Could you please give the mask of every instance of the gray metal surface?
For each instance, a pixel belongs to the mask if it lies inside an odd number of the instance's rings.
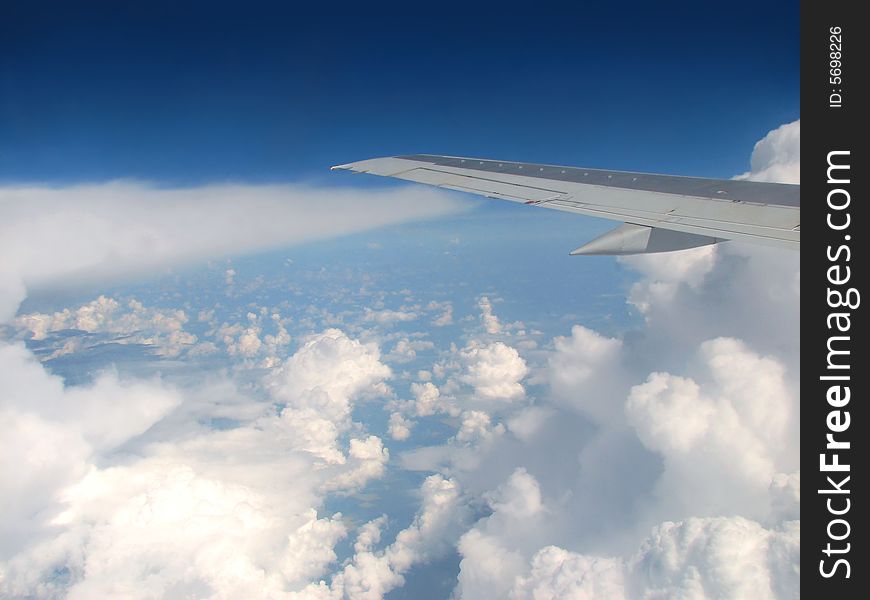
[[[425,155],[408,155],[365,160],[332,168],[392,177],[410,181],[548,208],[640,225],[726,240],[733,239],[798,249],[800,241],[800,217],[799,186],[792,185],[633,173],[456,157]]]
[[[568,253],[573,256],[580,255],[625,255],[670,252],[714,244],[724,240],[717,238],[659,228],[624,223],[613,229]]]
[[[800,186],[788,184],[727,180],[652,174],[560,166],[421,154],[395,157],[445,167],[454,167],[496,174],[510,174],[551,180],[664,193],[729,200],[733,201],[794,207],[800,207]]]

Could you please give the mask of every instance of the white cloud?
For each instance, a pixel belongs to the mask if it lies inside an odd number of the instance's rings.
[[[247,313],[247,323],[222,324],[217,330],[216,335],[224,345],[228,354],[245,358],[253,358],[259,353],[263,343],[260,338],[261,330],[258,316],[253,313]]]
[[[495,342],[487,345],[473,343],[461,351],[461,358],[465,366],[465,371],[461,378],[463,382],[473,386],[476,397],[485,400],[515,400],[524,396],[525,391],[521,381],[529,372],[524,360],[515,349],[501,342]]]
[[[799,598],[799,524],[791,521],[779,529],[767,530],[757,523],[738,517],[706,519],[691,519],[678,523],[667,522],[656,528],[634,556],[627,560],[576,554],[554,546],[544,547],[533,557],[529,574],[518,577],[510,595],[512,599],[554,598],[575,599],[607,598],[615,600],[635,598],[716,598],[737,600],[750,597],[766,600]]]
[[[458,600],[469,600],[489,598],[505,598],[510,590],[514,579],[524,568],[524,559],[519,552],[509,550],[502,546],[498,537],[486,534],[477,529],[472,529],[459,538],[458,549],[463,557],[460,566],[457,588],[454,594]]]
[[[334,557],[332,546],[343,531],[340,521],[311,517],[321,486],[354,488],[381,474],[388,455],[376,437],[352,439],[347,458],[338,446],[337,435],[349,426],[349,405],[360,388],[389,373],[371,349],[342,362],[341,348],[355,348],[353,343],[330,332],[337,355],[326,355],[320,366],[336,360],[331,381],[321,385],[296,373],[291,359],[275,392],[293,404],[286,415],[226,432],[191,434],[191,422],[170,424],[169,413],[174,408],[191,418],[196,406],[158,383],[123,382],[113,375],[101,376],[91,386],[66,388],[58,378],[48,375],[23,346],[0,343],[4,440],[14,440],[13,450],[3,454],[0,585],[3,595],[55,595],[69,585],[68,597],[122,595],[215,594],[233,598],[254,589],[280,591],[316,575]],[[30,286],[58,286],[109,277],[126,277],[138,270],[309,241],[416,218],[433,217],[459,208],[446,195],[428,190],[362,192],[283,186],[214,186],[177,190],[119,182],[66,188],[0,187],[0,321],[9,321]],[[101,298],[77,309],[50,315],[29,315],[18,322],[39,337],[68,326],[88,332],[133,333],[171,354],[196,338],[182,337],[186,314]],[[158,423],[165,435],[183,432],[188,441],[163,440],[125,465],[112,466],[115,446],[132,442]],[[252,320],[232,337],[232,347],[243,357],[258,353],[263,343],[258,325]],[[310,480],[311,459],[292,458],[292,452],[313,449],[339,465]],[[294,410],[315,410],[315,405],[329,410],[325,417],[303,425],[291,418]],[[290,341],[280,329],[264,342],[271,351]],[[276,488],[275,473],[292,473],[292,481]],[[239,407],[226,413],[233,416],[263,412]],[[288,438],[288,429],[309,433],[309,438]],[[262,564],[263,557],[281,557],[284,564]],[[347,366],[369,371],[348,377]],[[422,202],[408,201],[408,194],[426,197]],[[218,405],[212,400],[197,406],[212,409]],[[236,273],[230,268],[226,274],[229,284]],[[60,569],[68,576],[49,577]]]
[[[266,334],[263,340],[264,345],[269,356],[276,358],[290,343],[292,339],[285,326],[279,313],[273,313],[271,316],[275,329],[275,333],[271,334]]]
[[[697,518],[661,523],[627,557],[598,555],[573,551],[554,545],[545,545],[530,553],[541,536],[541,530],[546,521],[556,517],[543,499],[536,479],[520,467],[487,498],[493,512],[461,537],[457,546],[463,558],[455,596],[464,600],[496,598],[526,599],[541,598],[609,598],[618,599],[683,597],[690,598],[744,598],[751,595],[766,599],[799,597],[799,521],[786,521],[770,529],[741,516]]]
[[[530,406],[516,412],[510,416],[506,423],[507,429],[520,440],[528,442],[535,436],[541,432],[544,431],[548,420],[557,413],[549,407]]]
[[[272,398],[247,398],[232,385],[198,382],[183,391],[155,382],[126,381],[109,372],[87,386],[66,387],[60,378],[48,374],[24,345],[0,342],[2,438],[10,444],[0,458],[0,595],[86,597],[245,596],[253,590],[276,598],[321,576],[335,557],[334,545],[347,531],[340,515],[319,517],[314,510],[328,490],[345,494],[382,475],[389,455],[377,436],[351,436],[345,453],[341,439],[351,428],[351,406],[362,395],[384,393],[383,380],[391,374],[376,349],[332,329],[308,340],[275,374]],[[461,207],[441,192],[420,189],[358,191],[284,186],[221,185],[171,190],[127,181],[62,188],[0,187],[0,323],[10,320],[30,287],[55,287],[129,276],[137,271],[335,236],[392,223],[447,214]],[[187,314],[103,297],[75,309],[22,316],[15,323],[39,339],[63,329],[130,337],[172,355],[197,339],[184,331]],[[227,347],[242,357],[276,353],[290,341],[280,320],[264,338],[258,314],[223,330]],[[217,416],[241,421],[227,430],[212,430],[199,422]],[[228,285],[234,282],[236,270],[229,266],[224,274]],[[273,408],[278,401],[287,405],[279,414]]]
[[[346,532],[339,515],[318,519],[314,509],[299,509],[299,503],[289,498],[269,497],[266,485],[258,489],[203,474],[190,466],[152,458],[127,467],[96,470],[63,494],[67,509],[53,523],[63,533],[13,560],[7,568],[9,577],[1,583],[5,594],[19,594],[27,590],[35,577],[42,575],[48,586],[65,584],[45,577],[53,569],[68,568],[72,581],[64,596],[71,598],[109,597],[120,593],[130,598],[164,597],[189,592],[201,596],[237,597],[257,588],[265,595],[279,593],[287,587],[301,586],[320,575],[335,557],[333,546]]]
[[[491,515],[482,519],[459,540],[458,548],[462,556],[457,588],[457,597],[465,600],[506,597],[513,584],[514,579],[523,573],[526,561],[520,549],[516,547],[516,539],[524,537],[540,525],[541,519],[546,516],[538,481],[523,468],[519,467],[513,471],[506,481],[490,494],[484,495],[492,511]]]
[[[554,351],[549,355],[547,374],[552,393],[552,399],[558,404],[578,411],[600,421],[612,420],[615,416],[621,417],[621,403],[628,386],[628,375],[621,365],[623,344],[619,339],[605,337],[586,327],[574,325],[570,337],[557,337],[554,341]]]
[[[13,453],[3,453],[2,505],[3,557],[0,567],[0,595],[62,595],[73,598],[100,597],[122,593],[128,598],[183,595],[237,597],[259,589],[264,596],[281,597],[323,577],[336,557],[334,546],[348,531],[341,515],[319,516],[315,509],[327,492],[347,494],[383,475],[389,455],[378,436],[351,436],[345,452],[339,435],[354,428],[349,415],[354,402],[368,392],[376,394],[389,369],[378,361],[377,347],[360,343],[333,329],[309,338],[275,375],[272,398],[239,398],[235,387],[177,390],[154,383],[123,383],[113,376],[100,377],[89,387],[65,388],[58,378],[50,377],[21,345],[0,345],[2,364],[16,367],[0,371],[3,387],[12,393],[3,397],[3,437],[17,442]],[[238,426],[221,431],[195,425],[199,419],[223,414],[242,421]],[[328,432],[312,444],[319,426]],[[273,407],[279,401],[287,405],[280,413]],[[224,408],[214,402],[228,394]],[[316,417],[299,414],[307,410],[317,411]],[[69,575],[63,578],[51,576],[61,570]]]
[[[400,363],[404,363],[409,362],[417,358],[417,352],[420,351],[432,350],[435,346],[432,341],[419,339],[410,339],[406,336],[398,340],[393,348],[387,356],[387,360]]]
[[[536,479],[523,468],[517,468],[503,485],[487,498],[494,514],[489,520],[500,519],[506,519],[510,520],[530,518],[540,514],[543,509],[540,487]]]
[[[536,553],[531,562],[531,569],[529,575],[518,577],[510,593],[512,599],[560,598],[566,600],[590,600],[599,598],[611,600],[623,600],[627,598],[624,579],[624,565],[617,559],[575,554],[555,546],[547,546]]]
[[[410,437],[414,422],[406,418],[400,413],[395,412],[390,415],[388,426],[389,433],[392,439],[400,441],[406,440]]]
[[[471,443],[485,440],[494,434],[500,434],[504,432],[504,426],[500,424],[493,426],[491,417],[488,413],[478,410],[470,410],[462,413],[460,427],[456,434],[455,439],[462,443]]]
[[[273,391],[277,397],[287,402],[288,408],[315,408],[330,419],[339,420],[349,416],[350,398],[391,375],[391,370],[380,362],[380,353],[377,345],[353,340],[339,329],[329,329],[319,334],[309,336],[300,347],[273,376]]]
[[[95,277],[128,276],[133,271],[217,256],[249,252],[321,239],[414,219],[429,218],[460,210],[462,206],[441,191],[418,188],[375,190],[330,189],[288,185],[214,185],[183,189],[160,188],[138,183],[122,181],[57,188],[29,186],[0,186],[0,255],[4,256],[0,279],[0,323],[10,319],[30,286],[58,285]]]
[[[156,382],[121,382],[114,374],[106,373],[87,386],[67,389],[60,378],[46,374],[41,365],[21,344],[0,343],[0,386],[4,391],[0,404],[2,436],[5,449],[0,458],[0,490],[0,530],[5,554],[28,543],[40,530],[41,525],[56,513],[56,492],[87,474],[96,455],[111,451],[129,439],[141,434],[180,403],[180,395]]]
[[[439,388],[434,384],[428,381],[423,383],[412,383],[410,388],[415,397],[414,405],[417,416],[428,416],[444,410],[445,409]]]
[[[684,284],[694,287],[698,286],[713,266],[716,258],[716,246],[710,245],[683,251],[657,254],[643,254],[621,257],[619,260],[641,273],[651,280],[661,284],[672,284],[664,289],[672,291],[675,285]]]
[[[381,516],[366,523],[358,529],[357,536],[354,546],[354,553],[359,554],[366,552],[371,552],[374,546],[380,542],[381,538],[381,531],[387,522],[387,515],[381,515]]]
[[[434,319],[433,318],[432,324],[437,327],[442,327],[453,324],[453,307],[452,303],[448,301],[440,302],[432,301],[427,305],[427,309],[432,311],[437,310],[442,310],[441,314]]]
[[[111,450],[132,437],[142,433],[180,403],[180,397],[176,391],[163,386],[158,382],[124,382],[111,372],[104,373],[88,386],[65,388],[61,378],[47,374],[32,354],[21,344],[0,343],[0,386],[4,391],[0,406],[9,418],[3,420],[7,440],[14,435],[22,443],[8,446],[2,460],[8,461],[2,473],[14,478],[46,477],[42,470],[50,470],[55,463],[62,465],[79,462],[93,452]],[[2,498],[8,501],[22,502],[29,496],[16,486],[4,482]],[[49,476],[61,483],[75,473]],[[29,502],[32,512],[38,512],[38,500],[33,499]],[[11,522],[8,511],[4,511],[3,525]],[[63,450],[64,442],[69,442],[69,452]],[[55,435],[41,435],[47,431],[56,431]],[[31,470],[20,466],[32,462]]]
[[[791,123],[785,124],[770,132],[761,140],[755,144],[751,159],[751,170],[736,179],[784,183],[800,183],[800,119]]]
[[[736,340],[721,338],[702,343],[700,352],[709,374],[702,386],[691,379],[660,373],[652,373],[646,382],[633,388],[626,404],[628,418],[644,445],[663,456],[666,465],[658,485],[659,493],[669,503],[686,505],[680,514],[709,515],[736,511],[741,515],[762,518],[768,516],[770,486],[777,473],[796,469],[799,450],[798,425],[795,409],[799,401],[792,396],[785,380],[785,368],[774,359],[758,356]]]
[[[178,309],[164,309],[147,307],[134,298],[122,303],[115,299],[101,295],[96,299],[71,310],[67,308],[52,314],[32,313],[18,316],[12,322],[12,326],[21,330],[29,331],[33,340],[45,340],[49,335],[68,330],[73,330],[90,333],[112,334],[114,343],[149,345],[156,354],[174,358],[186,350],[192,349],[199,339],[183,328],[189,319],[185,311]]]
[[[388,326],[400,322],[405,322],[412,321],[418,318],[417,314],[411,311],[393,310],[386,309],[376,311],[366,308],[364,320],[378,323],[376,324]]]
[[[364,439],[356,438],[350,440],[348,454],[345,462],[348,468],[339,473],[322,484],[319,489],[323,491],[338,490],[345,492],[352,492],[361,489],[368,481],[382,477],[385,472],[386,465],[389,460],[389,451],[384,447],[381,439],[376,436],[371,435]]]
[[[490,334],[499,334],[502,330],[502,326],[498,318],[493,312],[492,304],[490,300],[487,296],[482,296],[478,302],[478,306],[481,311],[480,318],[486,332]]]
[[[404,575],[416,564],[423,563],[439,557],[449,550],[451,541],[457,535],[467,516],[457,484],[453,481],[438,475],[427,477],[420,489],[421,506],[410,525],[398,533],[394,541],[381,551],[372,550],[372,546],[379,539],[383,518],[361,526],[355,547],[355,554],[349,564],[336,574],[329,585],[322,581],[316,584],[311,584],[301,593],[301,598],[318,598],[326,600],[377,600],[383,598],[384,594],[404,584]]]
[[[376,390],[378,385],[391,375],[390,368],[380,362],[380,352],[375,344],[366,344],[350,339],[340,330],[331,329],[309,337],[272,377],[271,385],[274,398],[286,403],[280,417],[303,442],[305,449],[332,463],[343,463],[345,459],[337,445],[339,435],[350,427],[350,418],[354,400],[366,390]]]

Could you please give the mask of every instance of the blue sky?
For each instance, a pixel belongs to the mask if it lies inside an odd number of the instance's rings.
[[[329,178],[326,166],[379,155],[426,152],[725,177],[746,170],[746,149],[773,127],[799,117],[798,3],[762,2],[716,3],[635,3],[552,5],[388,5],[366,9],[331,3],[321,8],[284,3],[152,3],[123,6],[109,2],[59,3],[6,3],[0,30],[0,180],[47,182],[91,181],[122,177],[183,184],[229,180],[250,182]]]

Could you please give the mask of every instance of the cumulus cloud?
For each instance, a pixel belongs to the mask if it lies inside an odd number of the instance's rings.
[[[383,475],[390,454],[376,435],[356,435],[350,417],[354,402],[366,394],[379,394],[390,369],[378,361],[378,348],[355,341],[335,329],[310,337],[275,373],[269,398],[240,397],[232,382],[223,388],[179,390],[154,382],[124,382],[109,374],[86,387],[65,387],[60,379],[48,375],[21,344],[0,346],[2,364],[16,367],[0,371],[4,388],[13,392],[3,398],[3,437],[19,443],[3,457],[3,542],[0,566],[0,595],[90,597],[120,594],[130,597],[199,596],[236,597],[257,588],[265,596],[283,596],[323,577],[336,557],[335,544],[348,533],[341,514],[320,516],[316,509],[326,493],[348,494]],[[191,422],[221,414],[215,407],[216,395],[228,395],[225,414],[241,422],[228,430],[190,426]],[[209,403],[191,396],[203,392]]]
[[[751,156],[751,170],[737,177],[737,179],[783,183],[800,183],[800,119],[791,123],[785,124],[767,134],[763,139],[756,143]]]
[[[488,497],[492,512],[461,537],[457,546],[463,556],[456,595],[464,600],[491,598],[531,599],[536,598],[607,598],[620,599],[684,597],[691,598],[744,598],[752,594],[764,599],[799,598],[799,521],[787,521],[770,528],[740,516],[691,518],[678,522],[665,522],[655,527],[633,552],[624,557],[592,554],[573,551],[554,545],[546,545],[527,556],[541,538],[539,530],[544,519],[552,517],[535,478],[520,467]]]
[[[439,557],[449,550],[451,541],[461,528],[467,518],[467,510],[463,505],[459,486],[452,480],[436,474],[426,479],[420,489],[421,506],[411,525],[398,533],[394,542],[380,552],[374,552],[362,544],[362,552],[357,552],[350,564],[334,577],[328,594],[322,594],[326,598],[347,598],[351,600],[375,600],[404,583],[404,576],[415,564]],[[364,529],[360,535],[367,535],[369,531]]]
[[[384,475],[390,452],[385,448],[381,439],[373,434],[364,439],[354,438],[350,440],[347,456],[342,462],[346,463],[350,468],[346,469],[327,480],[319,487],[321,491],[339,490],[345,492],[357,491],[372,479],[378,479]],[[328,454],[326,458],[332,458]]]
[[[392,439],[400,441],[407,440],[410,436],[414,422],[408,419],[398,412],[395,412],[390,415],[388,426],[388,430]]]
[[[679,523],[667,522],[656,528],[632,557],[626,560],[573,553],[554,546],[545,547],[534,555],[528,574],[517,577],[509,595],[512,599],[555,598],[575,599],[604,598],[616,600],[638,598],[706,598],[737,599],[751,597],[769,600],[780,598],[799,598],[799,579],[796,570],[799,560],[799,524],[791,521],[779,529],[769,530],[754,522],[739,517],[692,519]]]
[[[478,302],[478,306],[481,311],[480,319],[485,331],[490,334],[499,334],[502,330],[502,326],[497,316],[494,314],[492,304],[490,300],[487,296],[482,296]]]
[[[456,434],[455,439],[462,443],[470,443],[482,441],[494,434],[500,434],[504,432],[504,426],[500,424],[493,426],[491,417],[488,413],[478,410],[472,410],[461,413],[461,424]]]
[[[658,484],[659,494],[669,502],[684,504],[683,514],[690,509],[695,515],[722,514],[732,511],[757,518],[766,517],[769,511],[769,489],[777,473],[797,468],[797,457],[799,453],[798,424],[794,408],[798,403],[785,381],[785,367],[773,358],[759,356],[734,339],[719,338],[701,344],[700,353],[708,373],[702,386],[692,379],[663,373],[651,373],[646,382],[632,388],[625,406],[628,418],[642,443],[665,458],[665,468]]]
[[[441,302],[431,301],[427,307],[428,310],[434,311],[441,310],[440,314],[432,320],[432,324],[437,327],[443,327],[453,324],[453,305],[450,301]]]
[[[656,295],[656,299],[660,302],[672,299],[680,285],[686,285],[695,289],[699,286],[705,277],[713,267],[716,259],[716,247],[711,245],[678,252],[655,254],[644,254],[622,257],[620,261],[646,276],[651,281],[657,285],[649,290]],[[638,299],[633,296],[632,301],[642,312],[649,303]]]
[[[263,344],[260,338],[261,330],[258,317],[254,312],[246,315],[247,323],[223,324],[217,331],[217,336],[223,343],[229,356],[238,356],[248,358],[253,358],[258,354]]]
[[[523,397],[525,391],[521,381],[529,372],[524,360],[515,349],[501,342],[495,342],[486,346],[473,343],[461,352],[461,358],[465,366],[465,371],[461,378],[463,382],[473,386],[476,397],[485,400],[512,400]]]
[[[486,439],[469,435],[471,423],[461,423],[457,429],[473,443],[477,460],[469,461],[459,448],[446,447],[432,464],[447,466],[458,481],[487,501],[492,514],[477,521],[456,543],[462,559],[455,594],[458,598],[609,598],[718,597],[798,598],[799,594],[799,377],[799,256],[790,252],[727,244],[677,253],[624,258],[620,262],[641,276],[629,289],[628,302],[644,316],[644,326],[627,336],[609,337],[581,325],[555,340],[535,381],[545,381],[547,391],[535,398],[536,406],[520,406],[504,415],[507,434]],[[751,179],[792,181],[799,168],[799,122],[774,131],[755,147]]]
[[[428,416],[444,410],[443,400],[439,388],[431,382],[426,382],[420,383],[415,382],[411,384],[411,391],[415,397],[414,408],[418,416]]]
[[[142,344],[150,347],[155,354],[168,357],[178,357],[182,352],[193,349],[198,341],[198,337],[183,328],[189,319],[184,310],[147,307],[134,298],[123,302],[101,295],[97,299],[73,309],[66,308],[53,314],[35,313],[20,315],[11,322],[12,327],[30,333],[31,339],[41,341],[54,334],[67,331],[104,334],[114,343],[129,344]],[[65,339],[62,346],[53,353],[50,358],[80,349],[81,340]]]
[[[417,352],[420,351],[432,350],[436,345],[430,340],[416,339],[411,339],[408,337],[403,337],[398,340],[393,348],[390,352],[387,358],[393,362],[404,363],[409,362],[417,358]]]
[[[280,417],[302,442],[305,449],[329,462],[342,464],[345,459],[337,445],[339,436],[349,428],[354,399],[368,389],[384,391],[383,380],[391,376],[391,370],[380,361],[380,352],[376,345],[363,343],[349,338],[341,330],[331,329],[309,337],[272,377],[271,384],[273,396],[286,404]]]
[[[516,540],[530,535],[534,537],[534,530],[545,516],[545,510],[538,481],[523,468],[519,467],[513,471],[506,481],[485,497],[493,514],[481,520],[459,540],[458,548],[463,557],[460,567],[456,596],[465,600],[492,597],[506,597],[511,589],[514,579],[522,573],[526,562],[524,556],[517,547]]]
[[[263,344],[269,356],[272,360],[267,366],[272,366],[277,359],[279,354],[283,353],[285,348],[290,344],[292,338],[288,332],[280,314],[275,311],[270,317],[273,323],[275,329],[274,333],[266,334],[263,339]]]
[[[547,374],[554,401],[563,406],[574,409],[597,420],[607,420],[619,415],[621,406],[620,398],[624,396],[627,386],[628,376],[621,364],[623,343],[620,339],[606,337],[580,325],[574,325],[568,337],[559,336],[554,341],[554,351],[549,355]],[[608,386],[601,386],[602,381],[608,382]],[[627,384],[619,385],[620,380]]]
[[[155,382],[122,383],[114,374],[106,373],[88,386],[67,389],[59,377],[48,375],[32,354],[21,344],[0,343],[0,385],[4,391],[0,407],[5,451],[1,459],[0,480],[2,515],[0,526],[3,553],[6,557],[37,535],[42,524],[57,512],[56,497],[58,490],[85,476],[92,467],[94,457],[100,453],[109,452],[131,438],[144,432],[180,402],[179,394]]]

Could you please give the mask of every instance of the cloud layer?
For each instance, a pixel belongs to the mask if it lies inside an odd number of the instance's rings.
[[[4,596],[36,595],[84,598],[120,595],[131,598],[199,596],[237,597],[252,589],[262,590],[263,596],[280,595],[320,577],[335,558],[334,545],[349,532],[341,514],[319,517],[316,509],[326,491],[351,492],[382,475],[389,455],[378,436],[362,435],[338,436],[352,427],[350,416],[353,403],[364,393],[381,394],[390,370],[380,362],[378,352],[332,329],[311,338],[275,372],[271,397],[247,397],[232,386],[184,392],[154,382],[124,383],[107,374],[88,387],[65,388],[59,379],[48,375],[20,344],[2,346],[4,388],[13,392],[4,402],[4,440],[14,443],[3,457],[3,561],[0,584]],[[214,407],[183,394],[209,393],[211,403],[225,403],[238,424],[226,430],[189,426],[191,419],[210,417]]]
[[[475,315],[461,315],[455,300],[388,307],[376,300],[341,325],[290,338],[282,315],[252,308],[224,324],[207,311],[196,318],[209,326],[208,340],[184,338],[193,315],[103,297],[57,312],[22,315],[8,326],[35,341],[75,330],[149,340],[157,348],[222,352],[245,373],[207,371],[183,385],[104,372],[87,385],[69,386],[46,370],[22,342],[0,341],[0,387],[8,391],[0,405],[0,435],[13,450],[0,458],[0,595],[11,597],[226,597],[376,599],[401,586],[412,571],[455,551],[460,562],[453,596],[466,600],[500,598],[797,598],[799,594],[799,257],[789,252],[729,244],[671,254],[621,259],[620,264],[637,275],[625,294],[642,325],[620,336],[577,323],[548,343],[523,324],[500,320],[496,295],[479,296]],[[11,317],[30,285],[57,285],[82,272],[91,277],[325,237],[403,219],[437,215],[454,207],[437,194],[414,200],[375,192],[362,210],[357,196],[275,187],[166,190],[121,183],[65,190],[3,189],[2,251],[22,249],[1,275],[6,317]],[[389,468],[423,471],[413,518],[401,524],[379,511],[363,520],[323,508],[328,498],[347,498],[386,474]],[[755,146],[750,178],[785,178],[799,164],[799,122],[778,128]],[[444,345],[399,328],[435,318],[431,325],[457,336]],[[373,433],[369,400],[383,404],[383,429],[403,451]],[[406,370],[419,356],[437,356],[428,366]],[[23,232],[32,223],[38,250]],[[441,440],[431,437],[435,426],[449,431]],[[322,322],[341,320],[324,309]],[[237,272],[220,274],[236,286]]]
[[[183,189],[166,189],[139,183],[119,182],[59,188],[28,186],[0,186],[0,254],[6,257],[0,270],[0,323],[11,318],[29,286],[53,284],[74,279],[129,275],[133,271],[199,259],[251,252],[332,237],[414,219],[430,218],[461,210],[461,204],[439,190],[395,188],[363,191],[340,188],[328,189],[288,185],[217,185]]]
[[[108,371],[86,386],[66,386],[60,377],[50,375],[21,342],[0,341],[0,374],[3,451],[0,471],[0,595],[50,597],[238,597],[256,589],[278,596],[321,576],[335,556],[333,546],[348,533],[341,514],[319,517],[316,510],[328,492],[350,493],[383,474],[389,455],[381,440],[350,420],[353,404],[360,395],[390,394],[383,381],[392,375],[375,347],[352,340],[336,329],[307,338],[288,360],[277,360],[274,350],[290,341],[278,314],[274,334],[262,336],[260,316],[253,313],[246,324],[217,326],[214,334],[230,355],[248,359],[269,348],[275,368],[263,395],[240,390],[235,381],[217,373],[182,390],[156,379],[132,380]],[[118,182],[67,188],[0,187],[0,322],[9,322],[29,288],[129,276],[131,272],[321,239],[414,219],[435,217],[460,208],[445,194],[424,189],[357,191],[286,186],[220,185],[187,189],[165,189],[136,183]],[[190,318],[182,309],[157,309],[102,296],[76,308],[21,316],[12,324],[36,341],[65,331],[112,336],[127,343],[145,344],[167,357],[203,346],[184,328]],[[54,356],[77,352],[81,338],[72,337]],[[213,417],[233,423],[228,429],[206,426]]]

